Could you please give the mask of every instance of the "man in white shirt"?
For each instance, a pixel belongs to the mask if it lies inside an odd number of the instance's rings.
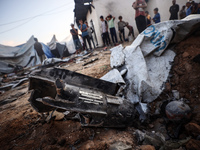
[[[111,43],[108,31],[108,24],[106,20],[105,21],[103,16],[100,16],[101,23],[102,29],[102,37],[104,44],[104,46],[108,45],[107,46],[111,44]]]

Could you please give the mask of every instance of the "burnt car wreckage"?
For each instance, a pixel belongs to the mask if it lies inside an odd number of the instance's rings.
[[[133,104],[127,100],[114,96],[117,92],[118,88],[117,84],[97,79],[64,69],[54,68],[42,68],[31,73],[29,80],[29,90],[31,90],[31,95],[29,100],[32,106],[36,111],[40,113],[49,112],[55,110],[63,113],[67,111],[79,113],[81,124],[84,126],[109,127],[125,127],[132,124],[135,117],[135,110]]]
[[[64,69],[53,67],[47,68],[44,66],[39,69],[32,72],[29,77],[29,90],[31,91],[31,95],[29,101],[35,110],[40,113],[50,112],[55,110],[62,113],[69,112],[73,113],[78,114],[82,126],[95,127],[112,127],[123,128],[128,126],[132,126],[137,119],[137,113],[141,113],[138,109],[138,104],[134,104],[124,98],[115,96],[121,90],[118,84],[113,83],[99,79],[94,78],[81,74]],[[166,118],[173,121],[179,122],[183,119],[187,121],[190,117],[191,110],[188,105],[187,105],[182,102],[173,101],[171,102],[169,101],[164,103],[164,107]],[[176,108],[180,109],[178,112]]]

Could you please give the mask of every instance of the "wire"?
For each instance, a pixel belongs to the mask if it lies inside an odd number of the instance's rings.
[[[1,34],[8,32],[17,28],[25,24],[26,24],[34,19],[38,17],[44,16],[57,14],[62,12],[67,10],[64,10],[57,12],[49,14],[46,14],[46,13],[54,11],[55,9],[59,9],[57,8],[54,9],[49,11],[48,11],[39,15],[37,15],[33,17],[31,17],[24,19],[13,22],[12,23],[18,22],[21,21],[19,22],[23,21],[27,20],[27,21],[12,28],[1,32],[0,33]],[[60,7],[59,8],[66,6],[67,4]],[[8,23],[11,24],[11,23],[12,22]]]
[[[63,10],[49,14],[46,14],[42,16],[47,16],[51,15],[58,14],[62,12],[67,11],[66,9],[64,10]],[[73,7],[68,7],[71,8]]]
[[[7,30],[0,32],[0,34],[2,34],[9,31],[13,30],[29,22],[35,18],[32,18],[27,21],[19,25]]]
[[[34,18],[33,19],[37,17],[41,16],[47,13],[51,12],[55,10],[66,6],[74,2],[72,1],[69,3],[67,3],[59,7],[53,9],[40,14],[38,15],[34,15],[36,16],[26,18],[19,20],[14,21],[2,24],[0,24],[0,26],[3,26],[15,23],[27,20]]]

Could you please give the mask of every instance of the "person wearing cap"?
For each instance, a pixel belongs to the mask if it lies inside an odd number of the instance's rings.
[[[76,53],[80,53],[81,51],[81,46],[82,48],[78,35],[78,31],[75,27],[74,29],[74,24],[71,24],[71,28],[72,28],[70,31],[70,32],[72,36],[76,51]]]
[[[178,18],[179,6],[180,5],[176,4],[176,0],[172,0],[172,4],[174,4],[170,7],[169,11],[171,15],[170,14],[170,19],[168,20],[177,20]]]

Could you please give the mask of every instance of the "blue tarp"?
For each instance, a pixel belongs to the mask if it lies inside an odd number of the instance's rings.
[[[49,47],[43,43],[42,44],[41,42],[43,51],[47,57],[48,58],[54,58],[55,57],[51,52]]]

